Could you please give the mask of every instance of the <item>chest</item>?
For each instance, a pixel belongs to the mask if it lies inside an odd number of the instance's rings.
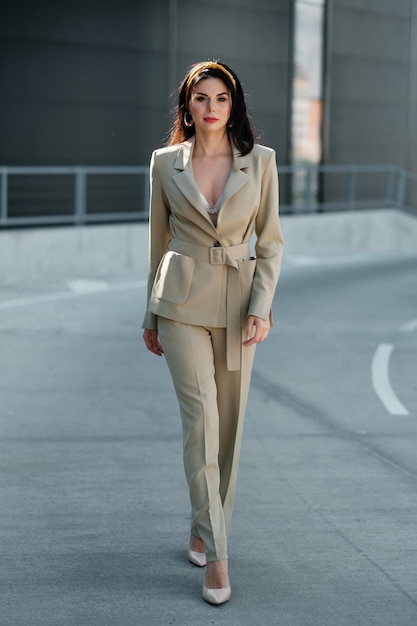
[[[227,181],[229,177],[232,165],[232,155],[225,155],[219,156],[214,159],[204,157],[200,157],[193,159],[193,168],[194,178],[199,190],[204,196],[211,207],[215,206],[219,199],[223,194]]]

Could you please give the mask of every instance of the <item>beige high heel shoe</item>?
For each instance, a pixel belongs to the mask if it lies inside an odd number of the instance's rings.
[[[207,565],[206,554],[203,552],[204,553],[193,551],[188,546],[187,554],[188,560],[193,564],[199,567],[203,567]]]
[[[209,603],[214,605],[218,605],[222,604],[226,602],[230,599],[231,595],[231,588],[229,584],[226,588],[214,589],[208,589],[203,582],[202,596],[204,600]]]

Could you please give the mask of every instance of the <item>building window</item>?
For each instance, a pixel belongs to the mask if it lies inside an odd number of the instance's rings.
[[[316,172],[308,181],[306,165],[315,165],[320,164],[322,157],[321,126],[322,122],[323,100],[323,60],[324,18],[325,0],[295,0],[294,9],[294,34],[292,108],[291,147],[292,164],[297,167],[292,178],[292,203],[295,207],[308,205],[315,202],[318,194],[319,178]]]

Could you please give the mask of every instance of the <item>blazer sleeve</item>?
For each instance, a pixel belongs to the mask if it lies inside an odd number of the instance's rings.
[[[248,314],[272,321],[271,309],[276,286],[280,272],[283,249],[283,238],[279,220],[278,175],[275,158],[275,151],[272,150],[269,160],[264,171],[261,183],[261,194],[260,205],[255,224],[256,241],[255,250],[257,259],[252,288]]]
[[[150,197],[149,220],[149,248],[147,298],[147,307],[148,307],[154,280],[159,263],[166,252],[168,248],[168,244],[171,237],[170,233],[169,218],[170,210],[163,188],[157,161],[157,150],[152,155],[150,166]],[[142,328],[147,329],[157,329],[157,316],[151,312],[147,308],[143,322]]]

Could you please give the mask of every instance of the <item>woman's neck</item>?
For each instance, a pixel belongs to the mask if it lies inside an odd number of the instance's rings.
[[[221,133],[221,135],[215,133],[201,134],[203,133],[196,134],[195,147],[194,146],[193,156],[198,157],[213,157],[223,155],[230,155],[232,151],[231,145],[226,131]]]

